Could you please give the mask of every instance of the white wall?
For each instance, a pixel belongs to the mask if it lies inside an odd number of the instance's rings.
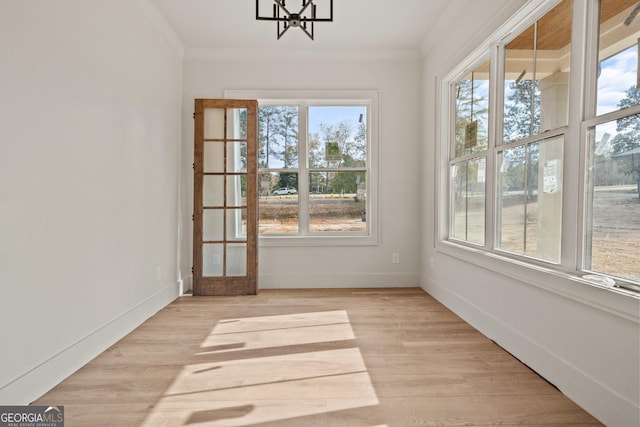
[[[203,59],[203,54],[187,51],[184,72],[184,138],[183,164],[185,168],[183,179],[187,184],[184,203],[186,212],[192,213],[193,172],[191,167],[193,160],[193,131],[192,124],[193,99],[198,98],[223,98],[225,90],[261,89],[338,90],[380,90],[379,114],[380,200],[381,244],[376,246],[292,247],[260,246],[259,251],[259,288],[289,288],[381,286],[417,286],[419,279],[419,217],[420,162],[418,156],[420,132],[420,93],[416,88],[420,86],[420,63],[415,57],[398,60],[375,59],[367,60],[339,59],[319,53],[323,58],[318,60],[308,56],[297,58],[268,58],[268,54],[258,53],[259,59]],[[391,255],[394,251],[400,253],[401,264],[391,264]],[[192,237],[184,236],[185,248],[191,248]],[[181,267],[186,271],[192,264],[186,264]],[[191,226],[190,219],[184,226]],[[352,51],[349,56],[359,55]]]
[[[482,2],[464,2],[455,0],[461,11],[450,25],[459,30],[442,32],[442,37],[425,48],[427,54],[423,66],[424,140],[422,156],[424,162],[422,204],[424,214],[422,248],[423,257],[421,283],[424,289],[541,374],[572,399],[607,425],[624,427],[639,425],[640,331],[638,321],[640,307],[636,299],[568,280],[515,268],[502,271],[490,271],[486,266],[493,262],[487,257],[470,253],[466,258],[452,257],[437,249],[435,244],[436,164],[436,119],[438,105],[436,99],[436,77],[443,76],[523,4],[524,0],[505,2],[501,0],[486,0]]]
[[[0,0],[0,227],[0,404],[27,404],[99,353],[177,296],[180,288],[177,267],[179,166],[181,117],[182,54],[179,41],[169,32],[160,34],[163,24],[144,0],[87,1],[83,0]]]

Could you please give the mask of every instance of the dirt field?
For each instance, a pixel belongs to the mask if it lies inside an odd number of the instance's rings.
[[[310,231],[314,232],[333,231],[366,231],[366,222],[362,220],[362,214],[365,208],[365,201],[355,201],[355,195],[333,195],[311,195],[310,214]],[[259,228],[259,233],[298,233],[298,196],[293,194],[288,196],[278,196],[260,197],[259,202],[259,213],[260,217]]]
[[[640,202],[634,185],[617,187],[600,188],[595,192],[594,205],[592,269],[596,271],[604,271],[617,276],[631,279],[640,280]]]
[[[634,280],[640,280],[640,203],[635,186],[618,186],[616,187],[600,187],[595,191],[594,202],[592,236],[592,261],[591,270]],[[523,208],[521,204],[504,207],[502,219],[502,249],[516,253],[524,253],[523,230]],[[463,215],[464,210],[460,209],[461,214],[456,216],[456,236],[461,239],[465,238],[473,243],[483,244],[483,227],[484,219],[483,208],[480,204],[476,210]],[[526,254],[535,257],[537,248],[537,202],[528,203],[526,223],[527,231]]]
[[[601,187],[596,190],[594,202],[592,244],[592,265],[591,270],[640,281],[640,202],[635,186],[620,186],[618,187]],[[366,222],[362,222],[363,201],[356,202],[353,195],[343,197],[324,195],[312,195],[310,229],[317,232],[326,231],[366,231]],[[298,215],[298,196],[270,196],[260,199],[260,233],[297,233]],[[522,233],[522,205],[505,207],[503,217],[503,249],[519,253],[523,252]],[[529,203],[527,218],[527,254],[535,257],[537,244],[536,228],[537,218],[537,203]],[[469,212],[466,220],[468,225],[467,236],[469,240],[481,244],[483,237],[481,224],[485,221],[481,208],[476,212]],[[464,238],[464,216],[458,215],[456,225],[460,238]]]

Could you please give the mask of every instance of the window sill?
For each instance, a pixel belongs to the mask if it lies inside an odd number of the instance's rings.
[[[514,259],[498,254],[446,241],[437,243],[437,250],[442,253],[491,271],[517,280],[521,282],[578,302],[637,323],[640,321],[640,294],[624,289],[607,285],[556,269],[541,266]]]

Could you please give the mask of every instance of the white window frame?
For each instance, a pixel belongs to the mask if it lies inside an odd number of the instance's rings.
[[[333,232],[329,233],[315,232],[307,234],[260,234],[259,239],[259,246],[371,246],[380,244],[378,164],[378,130],[379,92],[375,90],[225,90],[225,98],[234,99],[256,99],[264,105],[287,105],[304,106],[306,111],[299,111],[299,135],[308,135],[306,106],[343,106],[366,105],[367,109],[367,200],[367,232]],[[300,157],[298,168],[287,169],[280,172],[298,172],[298,193],[307,194],[308,164]],[[309,213],[307,199],[299,201],[299,223],[302,229],[308,229]],[[300,152],[306,152],[306,137],[299,138]],[[344,169],[347,173],[350,169]]]
[[[565,140],[563,170],[566,178],[563,183],[563,208],[561,263],[559,265],[509,253],[496,249],[497,179],[496,166],[498,153],[509,146],[497,146],[496,141],[501,139],[502,105],[503,88],[498,78],[503,75],[502,52],[505,44],[559,3],[561,0],[531,0],[447,74],[436,78],[436,156],[436,199],[435,250],[523,282],[613,313],[628,319],[636,319],[634,301],[640,294],[622,288],[605,285],[598,281],[583,277],[588,271],[582,269],[582,240],[585,217],[585,199],[586,129],[596,121],[584,110],[592,96],[589,76],[594,75],[588,54],[597,46],[597,14],[593,14],[596,1],[574,1],[574,17],[592,17],[588,23],[586,19],[573,19],[569,111],[568,126],[539,134],[518,143],[544,139],[553,135],[564,134]],[[452,120],[455,115],[455,106],[451,89],[452,85],[488,57],[491,58],[489,139],[486,170],[485,245],[479,246],[450,238],[450,173],[452,134]],[[617,295],[634,297],[623,299],[628,303],[623,305]]]

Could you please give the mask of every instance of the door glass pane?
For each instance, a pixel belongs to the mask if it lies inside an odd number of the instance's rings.
[[[204,151],[203,155],[204,171],[206,173],[224,173],[224,142],[218,141],[209,141],[204,143]]]
[[[203,177],[203,206],[208,207],[222,207],[224,204],[224,176],[216,175],[207,175]]]
[[[233,207],[246,206],[246,175],[227,175],[227,198],[226,203],[228,207]]]
[[[205,209],[203,212],[203,241],[219,241],[223,240],[224,220],[224,211],[221,209]]]
[[[640,103],[640,97],[638,93],[639,84],[638,59],[638,40],[640,36],[640,17],[635,9],[638,2],[626,0],[600,0],[600,27],[597,95],[597,114],[599,115]]]
[[[247,168],[247,146],[246,142],[239,142],[227,142],[227,172],[231,173],[246,172]]]
[[[215,276],[223,276],[223,244],[204,244],[203,246],[202,275],[210,277]]]
[[[237,240],[246,240],[247,238],[246,222],[247,214],[247,209],[226,209],[227,215],[227,233],[226,240],[230,241]]]
[[[243,108],[232,108],[227,110],[227,139],[247,139],[247,109]]]
[[[593,127],[589,130],[591,143],[591,158],[588,166],[587,223],[584,264],[587,270],[640,282],[640,252],[637,247],[640,240],[640,135],[640,115],[633,115]]]
[[[225,122],[224,120],[225,112],[225,108],[206,108],[204,111],[204,139],[224,139],[224,126]]]
[[[227,262],[226,266],[227,270],[227,276],[246,276],[246,271],[247,244],[227,244]]]
[[[318,190],[311,190],[309,197],[310,220],[309,227],[311,232],[351,232],[366,231],[366,172],[314,172],[309,175],[311,188],[322,189],[322,192]]]

